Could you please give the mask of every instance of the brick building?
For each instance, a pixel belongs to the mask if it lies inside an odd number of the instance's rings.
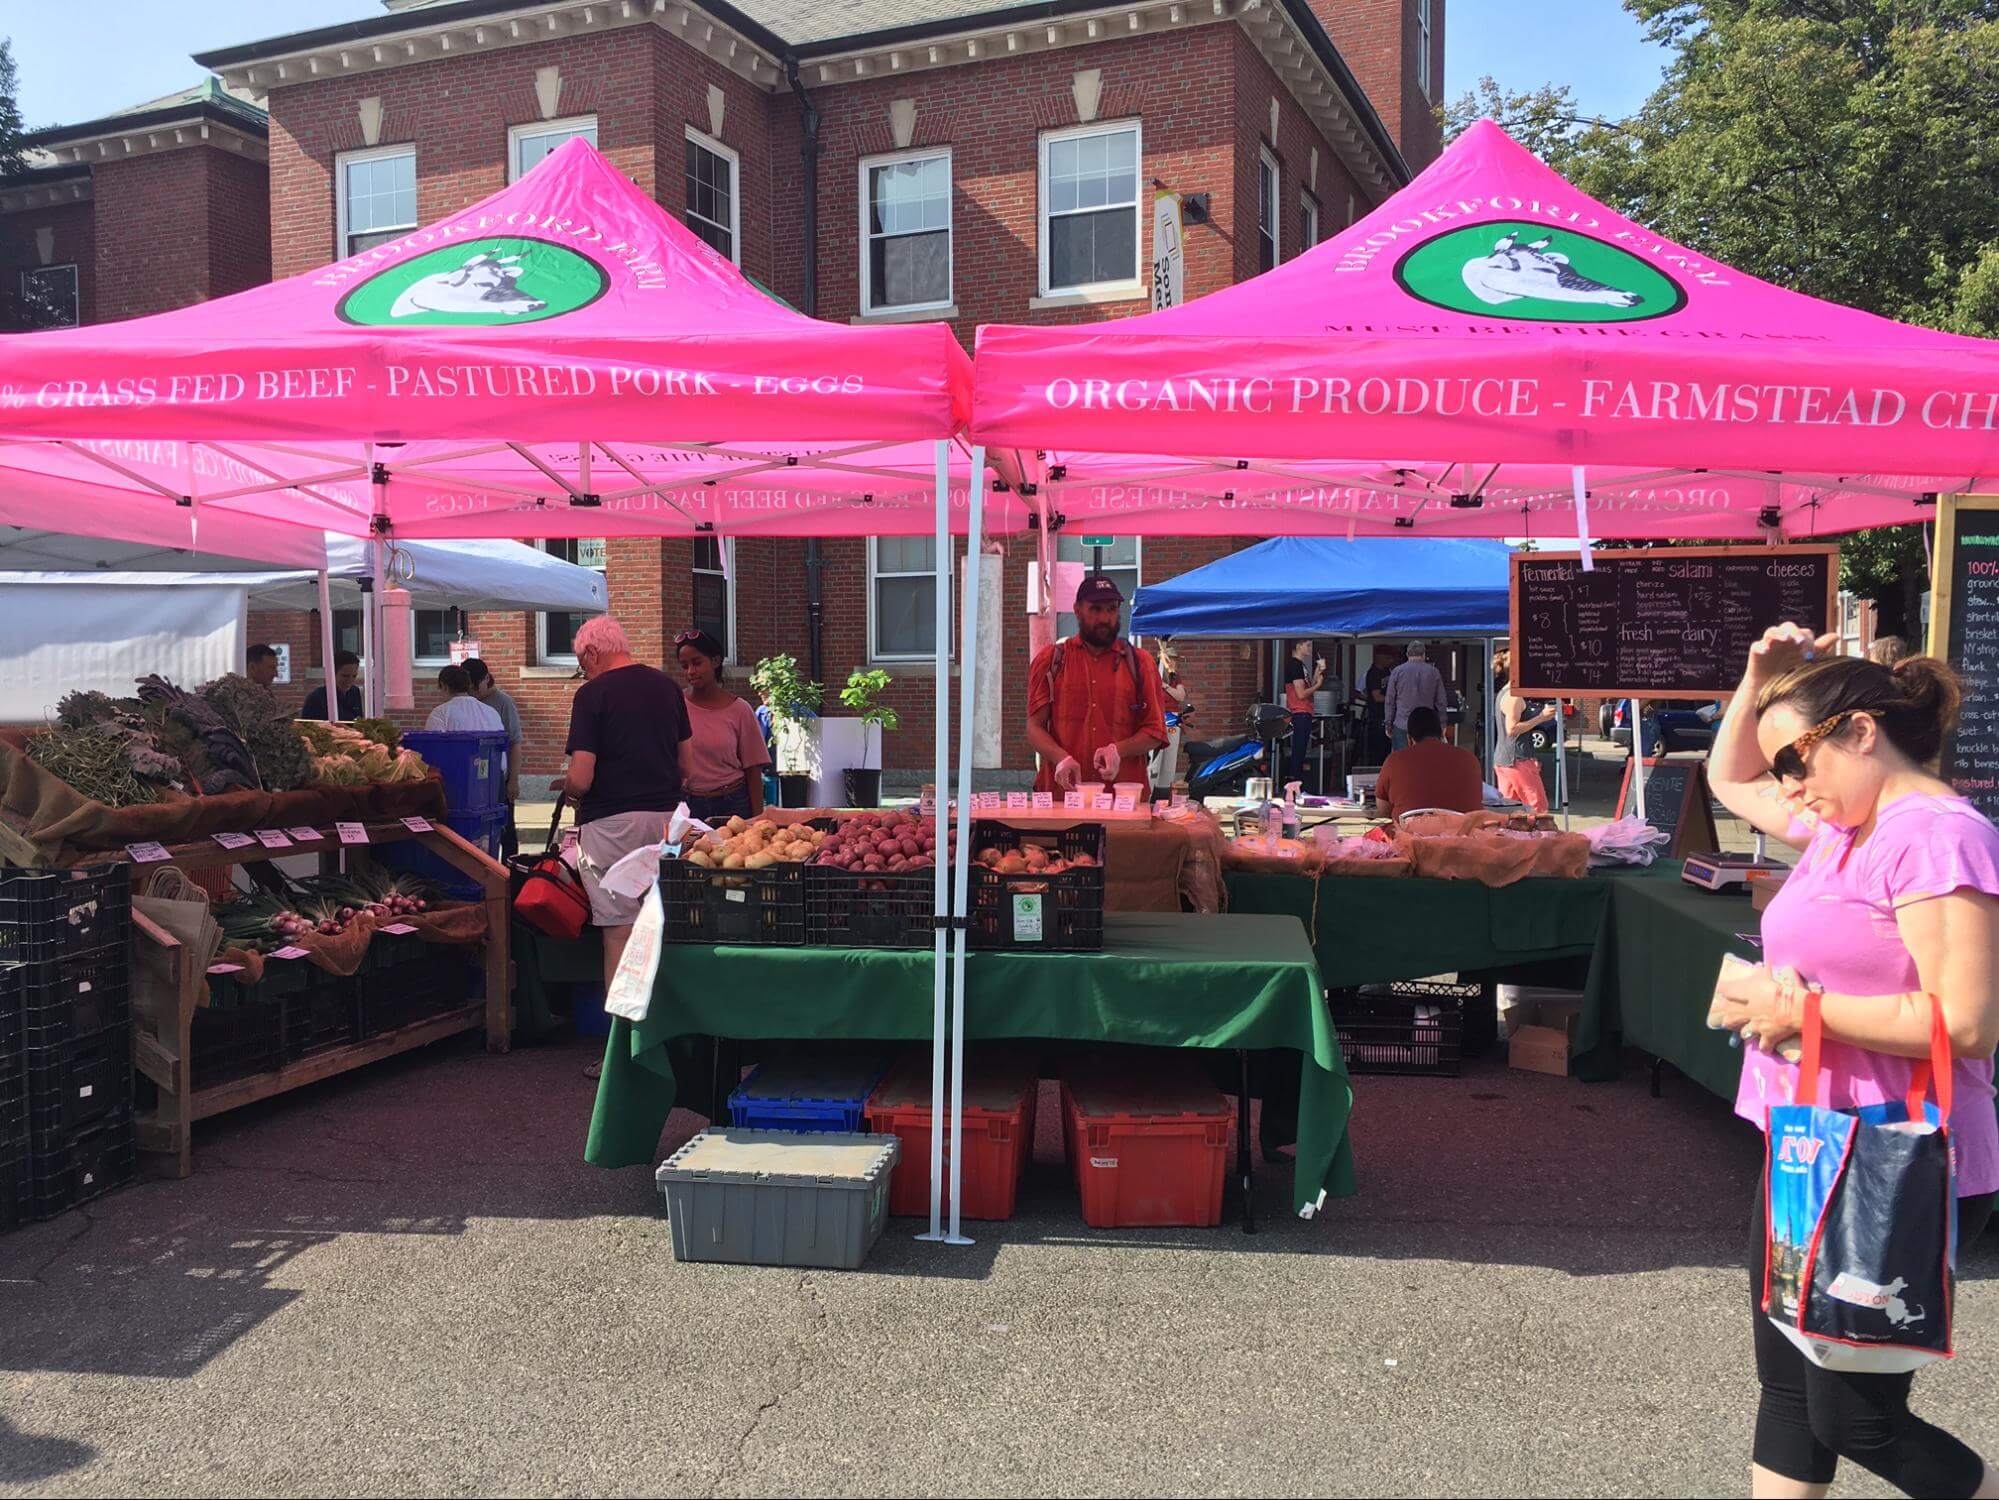
[[[1162,188],[1187,196],[1186,296],[1199,296],[1292,257],[1381,201],[1438,152],[1445,0],[1159,0],[995,6],[988,0],[864,0],[842,7],[778,0],[388,0],[382,17],[199,55],[231,92],[260,98],[268,113],[270,272],[279,278],[315,268],[457,209],[501,187],[570,135],[587,134],[626,175],[766,287],[816,317],[847,321],[948,320],[969,349],[978,323],[1084,321],[1146,310],[1152,194]],[[855,666],[885,666],[904,727],[888,739],[890,770],[930,763],[929,540],[687,542],[613,539],[547,545],[606,572],[612,605],[646,659],[661,660],[675,631],[699,622],[725,638],[742,668],[779,649],[817,663],[831,693]],[[574,661],[562,616],[420,617],[412,644],[421,683],[461,624],[525,711],[531,775],[558,769]],[[1032,539],[1012,538],[1004,546],[1006,768],[1024,772],[1026,574]],[[1230,728],[1268,671],[1253,647],[1190,646],[1185,666],[1212,733]],[[1120,538],[1107,559],[1126,585],[1173,576],[1246,542]],[[312,622],[261,616],[252,630],[293,640],[295,661],[318,661]],[[103,212],[99,212],[95,316],[148,311],[106,296]],[[1063,538],[1063,557],[1082,560],[1081,538]]]

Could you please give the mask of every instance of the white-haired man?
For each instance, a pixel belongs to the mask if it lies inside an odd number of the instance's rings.
[[[586,681],[575,693],[567,745],[568,767],[555,786],[575,806],[584,880],[591,899],[593,923],[602,929],[607,990],[636,920],[642,902],[603,890],[598,877],[624,855],[663,836],[669,816],[680,801],[691,763],[689,716],[679,687],[664,673],[634,660],[624,628],[610,615],[590,619],[575,632],[574,647]]]
[[[1434,710],[1441,725],[1446,719],[1450,699],[1442,675],[1427,659],[1427,648],[1424,642],[1414,641],[1406,647],[1406,660],[1389,675],[1384,694],[1384,720],[1391,733],[1392,750],[1402,750],[1410,744],[1409,718],[1416,709],[1426,707]]]

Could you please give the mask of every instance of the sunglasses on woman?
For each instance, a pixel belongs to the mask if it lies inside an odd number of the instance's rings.
[[[1872,710],[1846,710],[1827,718],[1775,752],[1771,759],[1769,774],[1777,780],[1803,781],[1808,773],[1807,756],[1815,747],[1833,734],[1851,718],[1874,715]]]

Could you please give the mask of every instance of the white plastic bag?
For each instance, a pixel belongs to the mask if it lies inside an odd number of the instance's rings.
[[[647,1016],[657,974],[664,935],[663,907],[656,883],[646,890],[640,912],[632,929],[605,1001],[606,1012],[634,1022],[642,1022]]]

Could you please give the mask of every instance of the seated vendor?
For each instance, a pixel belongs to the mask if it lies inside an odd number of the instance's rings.
[[[1123,596],[1116,583],[1105,575],[1086,577],[1075,596],[1077,634],[1042,650],[1029,669],[1027,738],[1041,761],[1035,789],[1057,793],[1125,782],[1149,785],[1148,757],[1167,743],[1161,675],[1150,655],[1124,638],[1120,630]]]
[[[1446,743],[1441,737],[1441,722],[1435,710],[1427,706],[1412,710],[1406,723],[1410,744],[1390,755],[1380,770],[1375,793],[1382,812],[1394,819],[1417,809],[1440,809],[1459,812],[1479,811],[1483,804],[1483,781],[1480,763],[1472,752]]]

